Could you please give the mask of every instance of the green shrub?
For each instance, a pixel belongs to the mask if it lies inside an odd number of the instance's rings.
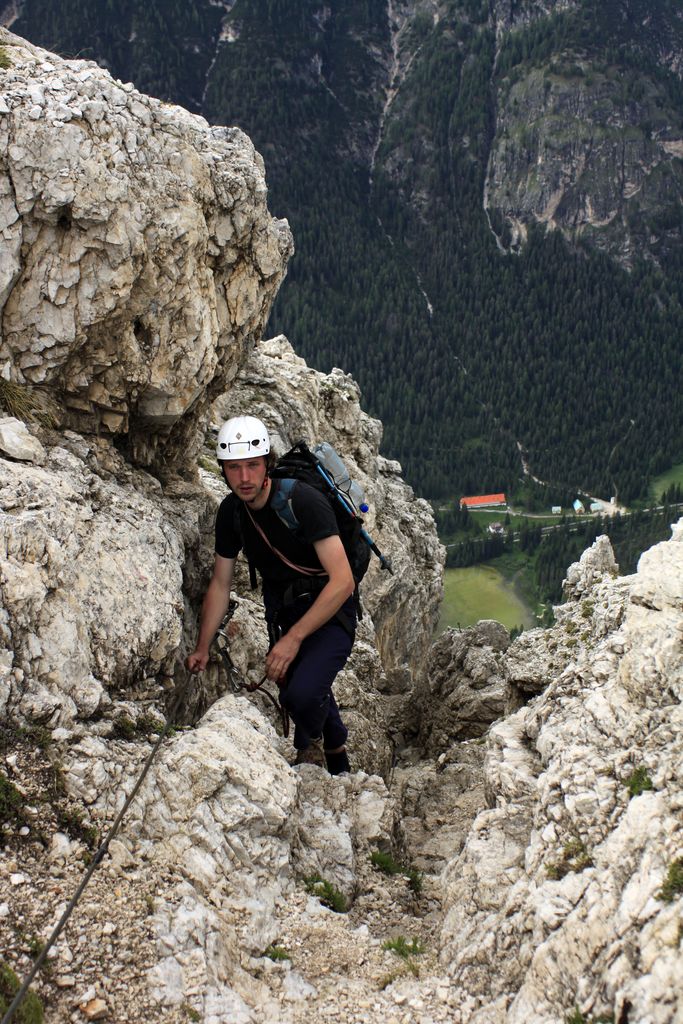
[[[42,1002],[36,994],[30,988],[17,1010],[13,1019],[19,1024],[43,1024],[44,1018]],[[20,987],[20,982],[13,970],[4,962],[0,960],[0,1013],[5,1014]]]
[[[11,66],[11,62],[6,48],[4,46],[0,46],[0,69],[7,69]]]
[[[314,875],[303,879],[307,891],[318,898],[322,904],[337,913],[345,913],[348,908],[346,897],[329,882],[323,879],[318,875]]]
[[[627,787],[631,798],[642,794],[642,793],[653,789],[653,784],[644,766],[640,766],[636,768],[625,782],[626,787]]]
[[[22,808],[24,801],[20,792],[1,770],[0,772],[0,824],[7,823],[23,822]]]
[[[575,838],[570,840],[564,845],[560,859],[546,864],[546,874],[553,880],[560,880],[571,872],[580,872],[593,865],[592,859],[584,843],[579,839]]]
[[[674,899],[683,894],[683,857],[677,859],[670,864],[667,875],[661,889],[656,897],[667,902],[672,902]]]

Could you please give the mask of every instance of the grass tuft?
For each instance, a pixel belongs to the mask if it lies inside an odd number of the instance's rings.
[[[6,70],[11,67],[11,61],[8,53],[6,47],[0,45],[0,69]]]
[[[410,889],[417,896],[421,896],[423,885],[423,874],[415,868],[409,868],[406,872],[406,876],[408,880]]]
[[[587,1024],[584,1015],[575,1007],[573,1011],[565,1018],[565,1024]]]
[[[581,839],[576,838],[570,840],[564,845],[561,858],[546,865],[546,873],[551,880],[560,880],[571,872],[580,872],[593,865],[592,857]]]
[[[56,402],[44,387],[17,383],[0,377],[0,406],[7,414],[24,422],[37,423],[49,429],[55,428],[59,422],[59,417]]]
[[[122,714],[113,721],[113,733],[114,738],[131,741],[137,738],[147,737],[151,734],[160,734],[164,728],[164,724],[152,714],[144,713],[135,721],[126,714]]]
[[[323,879],[317,874],[303,879],[307,891],[318,898],[322,904],[337,913],[345,913],[348,908],[346,897],[329,882]]]
[[[222,477],[222,472],[216,460],[203,455],[200,455],[198,459],[198,463],[201,468],[213,475],[218,477]]]
[[[20,792],[1,770],[0,772],[0,824],[4,824],[23,823],[23,817],[22,810],[24,802],[24,798]]]
[[[411,956],[423,954],[426,951],[418,939],[414,939],[409,942],[402,935],[386,941],[382,945],[382,949],[393,952],[397,955],[406,960]]]
[[[95,850],[98,844],[99,836],[98,830],[93,826],[85,823],[83,812],[77,808],[55,808],[56,817],[59,830],[65,832],[72,838],[84,842],[90,850]]]
[[[405,977],[408,972],[417,979],[420,975],[420,971],[416,963],[412,959],[407,959],[399,968],[386,974],[379,980],[378,984],[379,990],[384,990],[395,981]]]
[[[280,961],[289,960],[290,956],[287,950],[283,947],[272,942],[264,951],[263,955],[276,962]]]
[[[397,861],[389,854],[377,850],[372,852],[370,857],[372,865],[385,874],[390,876],[401,875],[406,876],[410,888],[417,897],[422,893],[423,878],[422,873],[415,868],[411,867],[407,867],[403,864]]]
[[[640,766],[636,768],[625,782],[626,787],[627,787],[631,798],[641,795],[642,793],[653,789],[653,784],[644,766]]]
[[[403,866],[399,863],[389,854],[376,850],[371,853],[371,863],[383,873],[387,875],[395,875],[403,873]]]

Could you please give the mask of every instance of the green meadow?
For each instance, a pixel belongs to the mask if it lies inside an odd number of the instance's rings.
[[[676,464],[669,470],[653,479],[650,484],[650,497],[659,501],[663,492],[667,490],[673,484],[683,486],[683,463]]]
[[[517,627],[531,628],[538,624],[533,611],[523,599],[513,581],[505,577],[503,573],[489,563],[462,568],[448,569],[444,571],[444,597],[438,631],[441,632],[450,627],[465,627],[476,624],[480,619],[495,619],[510,629]]]

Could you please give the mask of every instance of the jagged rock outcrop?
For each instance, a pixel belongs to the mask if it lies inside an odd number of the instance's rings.
[[[3,509],[2,529],[3,660],[2,707],[27,720],[67,728],[104,714],[110,725],[122,714],[137,718],[126,702],[131,695],[153,697],[177,675],[183,648],[189,643],[196,614],[188,602],[200,597],[210,569],[213,540],[213,512],[225,489],[210,472],[203,473],[209,492],[178,482],[163,488],[153,476],[129,466],[110,443],[67,432],[61,436],[44,434],[45,464],[0,459]],[[367,611],[351,663],[339,678],[338,692],[356,736],[358,763],[386,773],[390,760],[384,692],[402,690],[401,707],[411,702],[408,681],[419,674],[439,605],[441,552],[427,503],[415,499],[391,466],[388,481],[378,470],[388,464],[377,457],[378,425],[361,412],[355,383],[339,374],[326,377],[308,369],[283,339],[265,346],[255,364],[279,396],[264,415],[280,416],[294,370],[298,422],[291,420],[292,437],[304,423],[337,444],[344,455],[359,457],[373,505],[372,528],[384,549],[395,556],[397,575],[385,579],[375,567],[362,584]],[[243,572],[243,598],[231,627],[233,661],[243,676],[256,677],[265,654],[266,634],[258,596],[251,594]],[[217,661],[206,676],[196,714],[226,688],[226,674]],[[347,421],[335,420],[332,410],[345,410]],[[235,401],[246,402],[246,393],[239,389]],[[378,622],[379,644],[372,623]]]
[[[421,725],[421,738],[424,749],[433,755],[445,750],[456,740],[480,737],[487,731],[489,725],[503,714],[506,706],[506,684],[503,667],[504,653],[510,645],[509,633],[501,624],[492,620],[482,620],[476,626],[463,630],[448,629],[432,646],[428,679],[429,695],[425,697]]]
[[[314,768],[292,771],[279,754],[274,732],[258,711],[239,698],[230,695],[217,702],[195,728],[182,733],[164,748],[129,815],[123,840],[114,851],[114,862],[120,872],[143,859],[149,872],[175,878],[152,922],[161,956],[149,975],[151,988],[162,1007],[179,1007],[200,984],[199,1001],[208,1019],[278,1020],[279,1009],[266,989],[244,970],[253,956],[259,959],[285,926],[288,897],[294,893],[296,878],[320,876],[351,900],[356,894],[360,863],[367,862],[370,848],[392,834],[396,807],[381,780],[361,773],[334,779]],[[133,776],[129,745],[88,737],[71,748],[64,761],[66,783],[96,817],[105,818],[119,790],[129,788]]]
[[[484,778],[489,804],[475,819],[462,852],[444,871],[447,911],[442,934],[442,958],[460,995],[455,1021],[551,1024],[578,1008],[587,1020],[610,1014],[617,1020],[672,1022],[681,1015],[680,870],[683,855],[681,761],[683,674],[683,521],[669,540],[642,555],[636,576],[613,579],[614,563],[603,537],[568,574],[571,599],[560,608],[555,633],[571,657],[539,697],[490,729]]]
[[[141,471],[131,469],[112,446],[67,432],[59,443],[46,444],[45,466],[0,459],[0,490],[3,514],[0,520],[0,565],[2,676],[0,701],[4,713],[54,728],[71,724],[75,719],[88,720],[111,708],[112,696],[148,679],[168,679],[173,675],[175,655],[180,642],[183,611],[182,578],[184,547],[175,502],[162,496],[160,483]],[[196,494],[193,513],[197,523],[205,513]]]
[[[0,41],[9,66],[3,70],[0,106],[0,229],[4,242],[0,255],[0,373],[13,382],[46,386],[57,400],[64,423],[75,430],[125,436],[129,451],[141,464],[163,466],[184,459],[207,400],[225,388],[262,330],[293,246],[287,222],[274,220],[267,211],[263,162],[240,130],[209,126],[204,119],[136,92],[89,61],[65,61],[0,28]]]

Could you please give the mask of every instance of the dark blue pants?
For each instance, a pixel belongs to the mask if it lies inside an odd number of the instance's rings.
[[[296,657],[288,671],[286,686],[281,690],[280,699],[295,724],[293,744],[299,751],[308,747],[312,740],[322,736],[325,749],[334,749],[341,746],[347,741],[348,731],[342,720],[332,690],[334,679],[348,659],[353,643],[353,634],[336,620],[332,619],[304,640]],[[283,634],[302,612],[293,619],[284,615],[279,618]],[[355,621],[353,605],[351,600],[351,621]]]

